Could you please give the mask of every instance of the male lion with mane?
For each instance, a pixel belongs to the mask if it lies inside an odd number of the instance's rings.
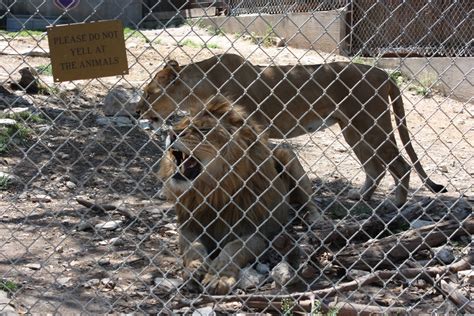
[[[139,112],[159,125],[165,119],[178,109],[196,111],[201,108],[196,100],[209,98],[219,93],[231,98],[244,108],[268,133],[270,138],[290,138],[316,131],[336,123],[340,126],[344,138],[354,151],[366,173],[366,179],[360,190],[350,192],[349,197],[353,199],[370,199],[387,169],[394,178],[396,186],[394,204],[399,207],[406,203],[409,185],[410,166],[400,154],[392,125],[389,106],[391,102],[401,140],[416,171],[426,186],[433,192],[446,192],[444,187],[432,181],[425,172],[412,146],[406,122],[403,101],[397,86],[385,71],[371,66],[341,62],[316,65],[276,66],[265,67],[256,66],[237,55],[223,54],[199,62],[181,66],[175,61],[168,62],[145,88],[143,97],[139,107]]]
[[[211,294],[224,294],[230,291],[237,281],[241,268],[251,263],[265,251],[272,240],[289,225],[289,211],[291,203],[304,204],[310,208],[317,209],[310,198],[311,190],[310,182],[292,150],[282,147],[269,148],[266,137],[260,135],[262,129],[253,119],[249,119],[243,108],[233,105],[224,97],[216,97],[204,103],[204,109],[194,117],[189,117],[174,125],[168,136],[168,148],[160,163],[159,175],[163,182],[168,198],[174,201],[178,219],[179,235],[179,246],[190,286],[197,286],[200,282]]]

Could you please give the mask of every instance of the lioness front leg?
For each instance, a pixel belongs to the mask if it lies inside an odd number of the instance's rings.
[[[208,293],[216,295],[223,295],[229,293],[232,287],[237,283],[240,271],[244,267],[249,263],[255,260],[255,256],[261,253],[263,253],[266,247],[266,243],[263,238],[256,236],[243,236],[241,239],[232,241],[225,246],[217,257],[210,263],[207,274],[204,277],[202,282]]]

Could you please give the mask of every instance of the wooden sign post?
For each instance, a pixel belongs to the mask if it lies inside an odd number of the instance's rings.
[[[128,74],[128,68],[122,22],[118,20],[105,21],[54,26],[47,28],[48,38],[53,75],[55,82],[103,77],[108,76]]]

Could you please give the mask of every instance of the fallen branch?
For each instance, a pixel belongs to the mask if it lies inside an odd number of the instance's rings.
[[[380,215],[371,217],[370,219],[362,221],[341,221],[334,224],[328,225],[328,222],[314,225],[312,230],[315,238],[327,244],[346,244],[348,240],[359,239],[366,239],[370,236],[375,236],[387,228],[387,223],[389,223],[389,227],[396,227],[413,220],[419,217],[423,211],[423,204],[419,202],[406,207],[399,212],[390,212]]]
[[[350,246],[335,255],[333,261],[338,264],[349,269],[355,269],[370,270],[374,267],[380,268],[387,267],[394,267],[396,262],[408,258],[413,252],[437,246],[446,242],[447,238],[470,234],[474,233],[474,216],[465,220],[460,227],[458,220],[450,220],[416,229],[409,230],[395,235],[364,243]]]
[[[395,278],[400,278],[404,279],[411,278],[424,274],[432,276],[441,275],[449,273],[455,273],[458,271],[464,270],[469,267],[474,263],[474,254],[471,254],[467,257],[462,259],[457,262],[450,265],[439,267],[417,268],[406,268],[397,270],[383,271],[377,271],[361,277],[349,282],[345,282],[338,285],[327,288],[304,292],[298,292],[290,294],[280,295],[274,295],[266,294],[262,295],[254,294],[232,295],[220,296],[211,296],[205,295],[193,301],[193,306],[198,306],[211,303],[219,303],[233,301],[246,302],[246,305],[250,304],[254,307],[263,306],[275,308],[280,308],[283,300],[288,299],[301,302],[314,300],[315,297],[322,298],[327,298],[345,292],[359,289],[363,286],[369,285],[378,282]],[[306,306],[310,303],[305,302],[302,306]]]
[[[447,297],[458,307],[458,311],[464,310],[466,312],[471,314],[474,313],[474,303],[469,299],[462,294],[456,287],[449,283],[441,279],[439,286],[437,288],[441,291],[443,295]]]
[[[354,315],[364,316],[373,315],[394,315],[398,314],[403,315],[407,314],[407,309],[403,307],[387,307],[371,305],[362,304],[349,302],[337,302],[329,304],[329,308],[337,311],[337,315],[351,316]]]
[[[132,220],[136,218],[132,213],[127,210],[121,209],[117,207],[114,205],[106,204],[102,205],[90,202],[81,198],[76,198],[76,201],[80,204],[94,211],[99,212],[105,214],[109,211],[115,211],[128,218]]]

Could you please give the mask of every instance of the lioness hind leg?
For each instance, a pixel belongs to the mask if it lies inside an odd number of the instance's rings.
[[[360,200],[361,199],[366,200],[370,200],[378,185],[382,179],[385,173],[385,168],[381,161],[376,157],[371,158],[365,162],[363,160],[357,153],[357,151],[355,151],[363,166],[366,176],[363,186],[357,190],[350,190],[348,194],[348,198],[356,200]]]
[[[397,155],[392,161],[389,165],[389,170],[391,174],[394,179],[396,187],[395,192],[395,196],[394,203],[396,207],[401,207],[406,202],[408,194],[409,182],[411,169],[409,165],[401,155]]]
[[[289,202],[291,204],[295,204],[299,206],[304,210],[304,214],[301,214],[307,223],[313,223],[321,219],[321,215],[318,208],[312,199],[313,191],[311,182],[296,155],[291,149],[285,146],[281,146],[274,149],[274,155],[281,168],[281,176],[284,182],[287,184],[290,191]]]
[[[350,190],[348,194],[348,199],[358,200],[362,199],[365,200],[369,200],[373,194],[384,175],[386,170],[383,161],[375,153],[377,146],[373,146],[369,142],[369,138],[362,138],[361,136],[355,137],[353,135],[361,135],[359,131],[349,125],[340,124],[345,141],[350,145],[364,169],[366,175],[364,185],[358,190]]]

